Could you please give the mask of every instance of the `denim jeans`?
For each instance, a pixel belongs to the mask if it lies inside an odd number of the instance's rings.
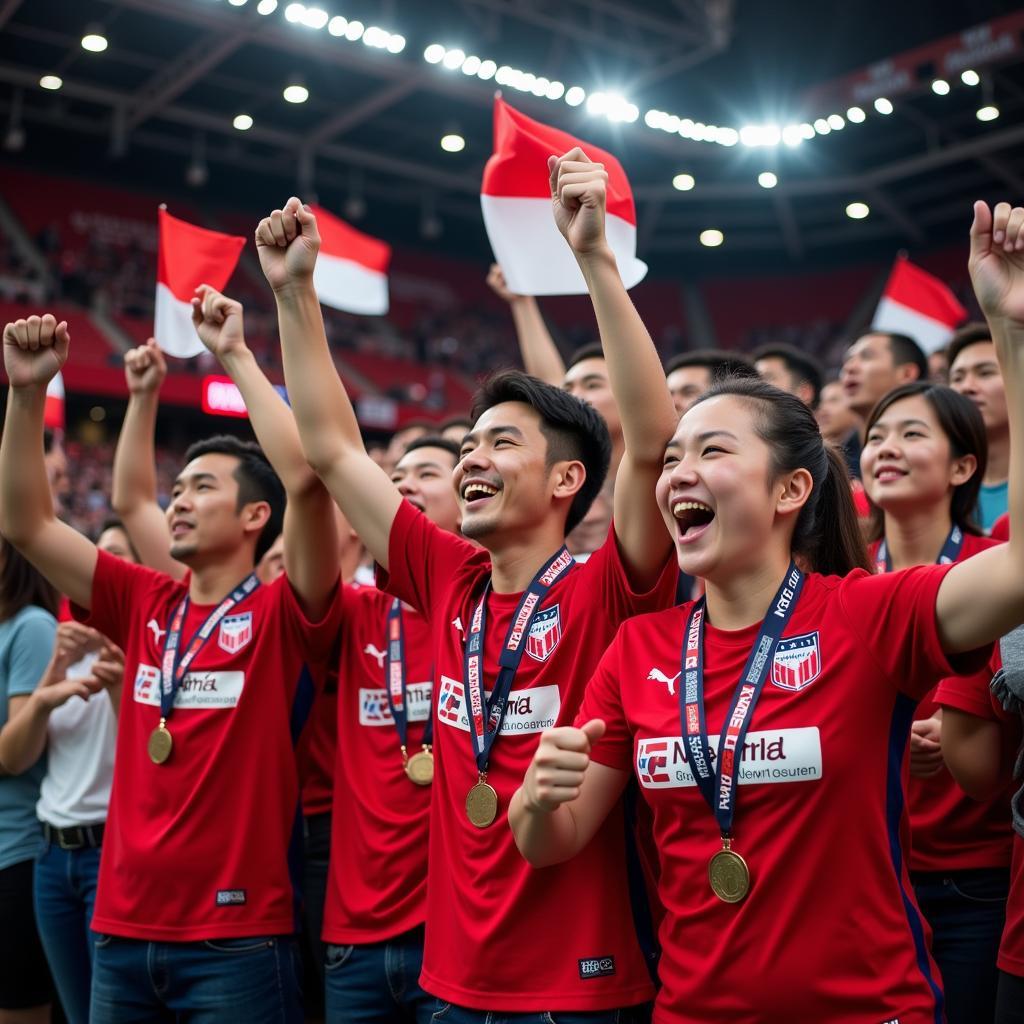
[[[327,1024],[429,1024],[437,1005],[436,999],[423,991],[419,984],[423,953],[423,929],[419,928],[384,942],[354,945],[331,945],[327,946],[325,996]]]
[[[1000,970],[999,975],[997,1004],[995,1020],[996,1024],[1024,1024],[1024,978],[1005,972]]]
[[[297,945],[292,936],[250,937],[191,942],[148,942],[99,934],[96,941],[90,1024],[137,1024],[160,1021],[170,1024],[303,1024]]]
[[[1004,922],[1009,883],[1009,869],[980,869],[951,873],[947,875],[912,873],[918,904],[933,931],[932,954],[941,971],[945,996],[946,1017],[948,1024],[990,1024],[994,1018],[998,975],[996,960]]]
[[[69,1024],[88,1024],[95,936],[90,927],[94,906],[101,850],[90,847],[77,850],[65,850],[50,842],[36,864],[34,878],[34,898],[37,926],[56,987]]]
[[[628,1008],[594,1011],[554,1011],[515,1013],[475,1010],[457,1006],[439,1000],[432,1020],[438,1024],[642,1024],[650,1019],[651,1008],[649,1004]]]

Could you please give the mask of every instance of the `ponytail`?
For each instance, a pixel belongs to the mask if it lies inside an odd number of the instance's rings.
[[[813,483],[811,495],[798,515],[792,538],[792,552],[809,572],[843,576],[856,569],[872,570],[854,506],[850,476],[844,460],[837,450],[824,442],[814,416],[802,401],[762,381],[732,377],[717,383],[699,401],[722,395],[732,395],[749,400],[755,410],[756,431],[772,452],[772,478],[803,468],[811,474]]]

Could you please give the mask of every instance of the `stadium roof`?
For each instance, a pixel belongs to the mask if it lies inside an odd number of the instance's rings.
[[[6,119],[5,160],[140,186],[216,205],[267,209],[298,190],[392,242],[429,243],[476,257],[488,254],[477,198],[482,167],[490,151],[490,109],[497,76],[511,104],[618,153],[627,168],[638,200],[639,252],[659,273],[833,262],[963,237],[973,198],[1024,197],[1024,79],[1019,8],[992,2],[829,3],[710,0],[564,0],[558,6],[536,0],[315,0],[304,6],[261,0],[0,0],[0,115]],[[1007,37],[960,36],[958,47],[979,57],[977,86],[945,73],[927,43],[1003,17]],[[844,124],[795,146],[727,144],[745,126],[796,128],[831,116]],[[864,81],[895,90],[891,115],[877,113]],[[725,245],[711,252],[697,241],[705,227],[724,231]],[[93,31],[110,43],[103,52],[87,52],[80,40]],[[289,104],[281,94],[288,84],[306,87],[308,100]],[[439,144],[445,133],[465,138],[462,151],[446,152]],[[846,111],[863,92],[864,123],[851,122]],[[853,221],[845,210],[855,200],[870,207],[868,218]],[[679,173],[693,176],[693,190],[679,192],[671,183]],[[431,64],[423,54],[432,43],[451,60]],[[573,85],[587,97],[578,107],[565,102]],[[40,88],[43,75],[59,76],[59,90]],[[949,81],[948,95],[932,91],[933,77]],[[996,120],[978,120],[983,105],[998,109]],[[768,170],[778,181],[768,190],[757,179]],[[239,113],[253,119],[246,131],[233,126]],[[618,119],[600,113],[620,103]],[[480,74],[487,60],[502,71]],[[839,80],[870,67],[856,82]]]

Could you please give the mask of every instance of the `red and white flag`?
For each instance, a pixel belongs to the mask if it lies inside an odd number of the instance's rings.
[[[944,282],[913,264],[904,256],[898,256],[874,316],[872,324],[873,329],[905,334],[914,339],[927,354],[944,346],[968,314],[949,287]]]
[[[65,389],[62,375],[59,371],[49,382],[46,387],[44,410],[44,423],[45,427],[56,430],[63,430],[65,426]]]
[[[162,207],[159,211],[159,239],[154,336],[160,348],[170,355],[186,358],[200,354],[205,348],[199,338],[191,319],[191,300],[197,287],[205,283],[221,292],[233,274],[246,238],[205,229],[173,217]]]
[[[609,153],[560,130],[526,117],[496,96],[494,110],[494,151],[484,169],[481,199],[483,217],[494,255],[512,293],[535,295],[586,294],[587,288],[574,256],[554,222],[547,161],[550,155],[560,156],[578,145],[594,162],[602,162],[608,174],[606,234],[624,284],[628,289],[643,280],[648,266],[636,258],[636,214],[631,188],[620,162]]]
[[[314,272],[314,286],[321,303],[351,313],[365,315],[384,315],[389,310],[388,273],[392,248],[386,243],[361,232],[320,206],[311,206],[321,237],[321,245]]]

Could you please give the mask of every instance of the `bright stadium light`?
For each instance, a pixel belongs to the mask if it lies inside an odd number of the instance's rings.
[[[975,86],[979,85],[981,80],[978,72],[972,69],[966,69],[961,72],[961,81],[968,86]]]
[[[999,109],[994,105],[990,104],[980,108],[976,112],[976,116],[979,121],[986,122],[992,121],[998,118],[1000,114]]]
[[[778,183],[778,179],[775,173],[771,171],[762,171],[758,177],[758,182],[761,187],[765,189],[773,189]]]
[[[832,129],[828,121],[824,118],[818,118],[814,123],[814,128],[817,133],[821,135],[826,135],[830,133]]]
[[[572,86],[565,92],[565,101],[567,105],[575,107],[581,105],[586,98],[586,92],[582,87],[576,86]]]
[[[856,201],[848,204],[845,211],[849,218],[859,220],[864,219],[868,217],[870,212],[869,206],[863,202]]]
[[[680,191],[691,191],[695,186],[695,179],[690,173],[679,173],[674,176],[672,182],[673,187]]]
[[[294,83],[287,86],[283,91],[283,98],[288,102],[294,104],[299,104],[305,102],[308,98],[308,89],[302,84]]]
[[[717,229],[705,229],[699,236],[700,243],[706,247],[717,247],[722,245],[724,241],[724,236],[723,232]]]
[[[276,11],[278,7],[278,0],[259,0],[256,10],[259,15],[268,16]]]
[[[894,109],[892,102],[887,97],[877,97],[874,102],[874,107],[877,112],[884,115],[888,115],[892,113]]]
[[[349,21],[344,37],[350,41],[358,41],[364,33],[365,28],[363,22],[356,20]]]
[[[799,146],[803,143],[804,138],[802,126],[798,124],[791,124],[783,127],[782,140],[784,145],[791,147]]]
[[[387,51],[392,54],[397,54],[402,52],[406,45],[406,41],[405,37],[397,33],[392,33],[389,38],[386,44]]]
[[[842,130],[845,126],[845,121],[841,115],[837,114],[833,114],[828,117],[828,124],[833,131],[837,131]]]
[[[482,80],[487,81],[495,76],[497,69],[497,64],[492,60],[486,59],[481,62],[480,67],[477,72],[477,77]]]
[[[480,58],[474,55],[469,55],[462,65],[461,69],[462,73],[471,76],[477,74],[482,62]]]
[[[99,28],[92,28],[85,33],[81,40],[81,47],[89,52],[98,53],[105,51],[108,46],[108,40]]]
[[[347,28],[348,23],[347,19],[341,16],[334,16],[329,21],[327,27],[328,31],[332,36],[339,37],[343,37]]]
[[[252,117],[248,114],[244,113],[239,113],[233,120],[233,126],[236,130],[243,131],[247,131],[252,127],[254,122]]]
[[[556,80],[549,83],[545,94],[549,100],[558,100],[565,93],[565,85],[561,82]]]
[[[63,86],[63,81],[58,75],[48,74],[42,76],[39,81],[40,87],[46,90],[53,91],[59,90]]]
[[[461,67],[466,58],[465,52],[457,47],[446,51],[441,62],[444,68],[451,70],[455,70]]]
[[[863,109],[858,106],[853,106],[847,109],[846,118],[851,123],[858,124],[863,123],[866,119],[866,115]]]
[[[285,9],[284,14],[287,21],[294,24],[301,23],[306,9],[303,3],[294,2],[289,4]]]
[[[443,136],[440,141],[441,148],[447,152],[454,153],[460,152],[464,149],[466,144],[463,136],[457,133],[448,133]]]
[[[319,30],[323,28],[328,24],[329,16],[327,12],[321,8],[315,7],[308,7],[303,13],[301,20],[301,24],[310,29]]]
[[[423,53],[424,58],[428,63],[435,64],[441,63],[445,56],[446,50],[444,46],[438,43],[434,43],[427,46]]]
[[[932,91],[936,94],[942,96],[949,95],[951,88],[949,82],[943,79],[936,79],[932,81],[931,86]]]

